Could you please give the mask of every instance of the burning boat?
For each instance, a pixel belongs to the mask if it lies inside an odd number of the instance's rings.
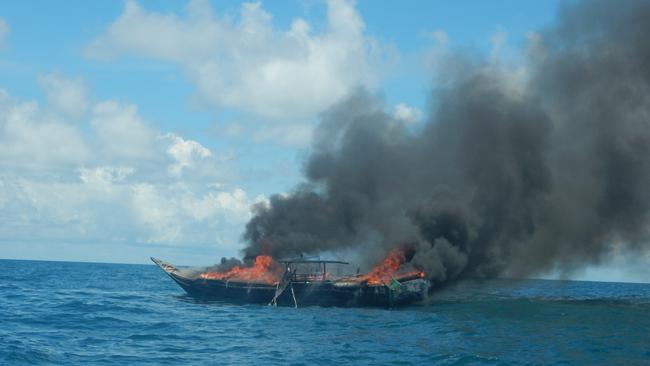
[[[393,250],[385,260],[371,271],[365,274],[338,276],[328,272],[328,266],[346,265],[349,263],[341,261],[299,258],[287,260],[275,261],[269,256],[262,255],[255,258],[255,264],[249,267],[237,266],[224,272],[204,271],[180,268],[155,258],[150,258],[191,296],[196,298],[242,304],[266,304],[276,306],[322,306],[355,307],[367,306],[378,307],[393,307],[407,305],[421,300],[426,296],[429,285],[422,271],[400,271],[400,252]]]

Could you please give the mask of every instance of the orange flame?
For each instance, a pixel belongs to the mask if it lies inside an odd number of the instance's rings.
[[[417,271],[413,271],[405,273],[398,273],[401,267],[406,261],[404,250],[399,248],[392,248],[389,252],[383,262],[374,267],[370,272],[361,276],[357,277],[357,280],[361,282],[365,281],[370,285],[380,285],[389,283],[393,279],[399,280],[401,278],[409,277],[417,274],[419,277],[424,278],[424,272]]]
[[[269,284],[275,284],[279,282],[281,275],[280,267],[273,261],[272,257],[265,255],[260,255],[255,258],[255,264],[250,267],[245,267],[237,266],[226,272],[209,272],[203,273],[199,276],[205,279],[228,280]]]

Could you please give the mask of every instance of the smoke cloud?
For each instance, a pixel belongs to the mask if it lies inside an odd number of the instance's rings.
[[[425,270],[432,282],[439,285],[466,277],[486,278],[506,274],[521,276],[551,270],[567,271],[602,260],[614,250],[648,250],[648,216],[650,212],[650,47],[650,1],[589,1],[561,6],[556,25],[540,32],[525,51],[525,77],[517,79],[507,66],[466,54],[452,54],[431,96],[429,117],[417,131],[387,113],[381,101],[360,89],[322,115],[305,168],[305,180],[288,195],[274,195],[268,204],[254,206],[254,216],[246,226],[244,255],[249,259],[263,252],[278,257],[342,250],[358,250],[371,263],[399,244],[414,249],[410,265]]]

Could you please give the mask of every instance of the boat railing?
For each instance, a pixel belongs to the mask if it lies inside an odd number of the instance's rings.
[[[325,281],[331,277],[327,269],[327,264],[334,265],[342,264],[345,265],[349,264],[348,262],[333,260],[307,259],[306,258],[298,258],[294,259],[284,260],[279,261],[286,266],[288,272],[292,272],[291,277],[291,281],[300,282],[306,282]],[[310,268],[302,268],[298,271],[299,266],[317,266]],[[301,270],[306,270],[309,272],[301,272]]]
[[[305,274],[297,273],[293,275],[293,277],[292,281],[299,282],[323,281],[327,278],[327,274],[320,273],[314,274]]]

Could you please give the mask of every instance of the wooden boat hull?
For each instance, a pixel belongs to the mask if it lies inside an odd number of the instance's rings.
[[[415,279],[401,283],[399,287],[392,288],[384,285],[368,285],[363,283],[332,281],[312,281],[292,282],[278,297],[276,301],[278,306],[290,306],[301,307],[305,306],[344,307],[392,307],[408,305],[426,298],[428,283],[423,279]],[[192,297],[207,300],[215,300],[239,304],[270,304],[276,293],[276,285],[255,283],[184,277],[176,268],[171,265],[152,258],[172,279]]]

